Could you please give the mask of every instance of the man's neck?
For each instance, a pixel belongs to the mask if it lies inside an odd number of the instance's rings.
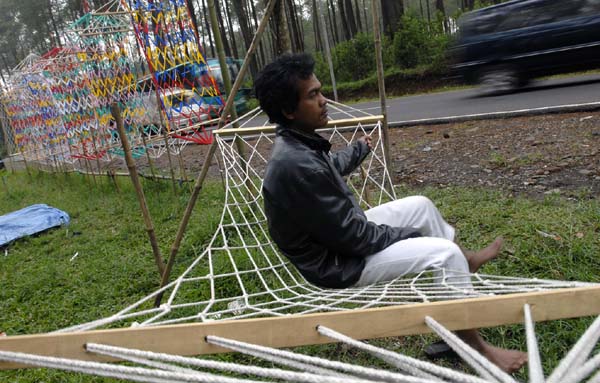
[[[316,129],[317,128],[306,127],[308,126],[302,126],[294,124],[289,124],[287,127],[291,129],[294,129],[298,131],[302,132],[306,134],[314,134]]]

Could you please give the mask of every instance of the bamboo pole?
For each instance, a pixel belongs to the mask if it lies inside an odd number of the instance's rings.
[[[185,171],[185,164],[183,159],[182,152],[184,150],[180,150],[177,155],[179,164],[180,172],[180,179],[183,179],[184,183],[188,181],[186,169]]]
[[[96,137],[95,132],[93,127],[90,128],[90,132],[92,139],[92,143],[93,149],[95,153],[96,160],[97,172],[99,173],[101,172],[100,155],[96,142]]]
[[[155,176],[155,170],[153,162],[149,154],[147,146],[148,146],[146,138],[142,127],[141,137],[142,135],[142,140],[144,147],[144,152],[145,152],[148,163],[150,170],[151,175],[152,173],[153,179]]]
[[[224,50],[224,46],[222,41],[221,36],[218,30],[218,23],[215,6],[214,0],[208,0],[208,4],[209,12],[211,20],[211,27],[215,36],[215,42],[217,49],[219,62],[224,83],[226,89],[225,90],[228,96],[228,101],[236,96],[231,94],[231,88],[232,90],[230,73],[226,63],[226,59]],[[235,108],[233,108],[231,112],[232,120],[236,120],[238,116]]]
[[[132,32],[134,30],[129,28],[127,29],[122,29],[116,30],[112,29],[108,29],[104,31],[97,32],[83,33],[78,34],[83,37],[91,37],[101,35],[113,34],[124,33]]]
[[[231,84],[231,79],[229,69],[226,63],[226,60],[223,41],[222,43],[220,32],[218,34],[218,27],[217,18],[214,0],[208,0],[209,11],[211,19],[211,25],[215,39],[221,71],[225,87],[225,91],[228,96],[228,101],[235,98],[235,95],[231,94],[232,85]],[[246,160],[245,149],[241,140],[236,136],[235,141],[236,148],[239,154],[239,161],[242,168],[247,167]],[[238,119],[236,108],[234,106],[231,110],[231,119],[234,121],[233,126],[234,129],[238,129],[239,125],[236,120]],[[251,180],[247,178],[246,182],[247,186],[251,186]]]
[[[174,193],[174,196],[178,194],[178,191],[176,183],[175,176],[174,165],[173,165],[171,153],[169,147],[169,136],[167,132],[168,131],[163,130],[162,134],[168,160],[170,173],[171,175],[172,185]],[[161,119],[162,121],[162,116]]]
[[[98,185],[97,184],[96,178],[92,169],[90,163],[87,153],[87,152],[83,138],[80,133],[80,135],[78,135],[80,142],[82,146],[82,151],[84,156],[83,158],[86,169],[92,176],[93,181],[94,185]]]
[[[193,210],[209,168],[216,150],[217,145],[216,140],[211,144],[200,173],[194,185],[194,187],[178,229],[175,240],[171,248],[170,255],[166,266],[165,271],[162,275],[160,288],[164,287],[168,282],[170,273],[176,256],[179,250],[180,245],[186,230]],[[157,295],[155,302],[155,306],[159,306],[162,299],[163,293]]]
[[[133,12],[129,11],[105,11],[97,12],[95,11],[91,13],[95,16],[100,16],[119,15],[129,15]]]
[[[237,77],[232,87],[231,93],[227,100],[226,104],[223,110],[219,124],[219,129],[223,126],[230,109],[231,109],[236,94],[241,86],[244,77],[249,67],[251,59],[254,55],[255,51],[262,36],[268,24],[268,22],[273,12],[274,7],[279,0],[270,0],[265,10],[265,12],[254,37],[247,52]]]
[[[38,145],[35,145],[33,151],[35,157],[36,169],[39,172],[41,169],[42,163],[39,151],[42,150],[36,146]]]
[[[138,175],[136,167],[131,154],[131,148],[127,139],[119,106],[115,102],[111,106],[111,112],[116,122],[118,133],[122,143],[126,162],[128,167],[131,179],[137,194],[146,228],[150,241],[156,265],[161,276],[164,274],[165,267],[159,249],[152,221],[146,202],[144,194]]]
[[[196,202],[212,161],[217,145],[216,140],[214,140],[209,149],[204,162],[200,173],[196,181],[178,230],[175,240],[171,248],[170,254],[166,268],[161,281],[161,288],[167,284],[174,260],[179,250],[180,245],[188,225],[191,214],[195,206]],[[237,77],[222,113],[219,123],[219,129],[223,126],[227,115],[233,103],[234,97],[241,85],[244,76],[248,69],[250,60],[253,55],[271,16],[275,3],[280,0],[270,0],[259,26],[244,60],[243,64]],[[154,302],[156,306],[160,305],[162,298],[162,294],[159,294]]]
[[[380,20],[381,20],[380,10],[378,6],[379,0],[372,0],[373,28],[374,33],[377,69],[378,85],[381,109],[381,113],[383,116],[382,125],[384,157],[386,164],[386,168],[391,178],[392,173],[391,169],[392,167],[389,134],[387,118],[386,96],[385,89],[385,81],[384,77],[381,40]]]
[[[109,169],[108,171],[107,169],[107,174],[113,183],[114,186],[118,194],[119,192],[119,195],[121,191],[120,189],[115,175],[115,171],[113,169]]]

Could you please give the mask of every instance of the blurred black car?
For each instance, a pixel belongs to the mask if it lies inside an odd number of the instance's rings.
[[[514,0],[466,13],[459,21],[458,38],[448,53],[453,64],[452,68],[470,82],[480,82],[482,93],[501,93],[526,85],[531,78],[547,75],[600,67],[600,0]]]

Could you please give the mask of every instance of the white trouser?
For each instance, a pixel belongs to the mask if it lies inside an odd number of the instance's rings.
[[[447,268],[445,275],[450,281],[460,283],[463,288],[471,286],[469,277],[460,277],[454,271],[469,273],[469,267],[466,259],[460,248],[454,242],[455,229],[445,222],[437,208],[428,198],[421,196],[412,196],[384,204],[365,211],[368,220],[380,224],[384,224],[395,227],[412,227],[418,229],[423,237],[403,240],[395,243],[377,253],[366,257],[366,264],[360,278],[354,286],[363,286],[382,281],[387,281],[408,274],[417,273],[430,268]]]

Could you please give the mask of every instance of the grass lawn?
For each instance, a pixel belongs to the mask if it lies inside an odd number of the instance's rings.
[[[153,291],[160,283],[137,200],[128,178],[118,179],[120,192],[105,178],[94,180],[80,175],[9,173],[2,169],[0,173],[0,215],[37,203],[45,203],[65,211],[72,217],[69,227],[53,229],[39,235],[15,241],[0,253],[0,330],[12,335],[45,332],[107,316]],[[494,274],[598,282],[600,278],[600,202],[596,199],[573,200],[551,195],[540,201],[482,189],[446,188],[418,190],[400,189],[403,195],[418,193],[426,195],[436,202],[449,221],[456,226],[461,244],[469,248],[480,248],[501,234],[506,240],[504,256],[484,267],[483,272]],[[172,275],[177,275],[200,253],[219,223],[223,194],[221,182],[216,181],[206,184],[191,220]],[[163,257],[167,256],[189,196],[189,189],[181,188],[175,196],[169,182],[142,180]],[[538,323],[537,329],[546,372],[550,371],[591,322],[591,318]],[[114,380],[40,369],[0,371],[0,382],[110,382]],[[362,353],[337,345],[302,347],[302,352],[370,365],[381,364]],[[487,339],[494,344],[507,347],[525,349],[524,328],[519,325],[482,330]],[[431,335],[375,340],[373,343],[419,357],[424,342],[432,340]],[[540,232],[555,234],[558,239],[542,236]],[[221,359],[232,359],[232,355],[222,355]],[[525,379],[526,371],[519,374],[520,379]]]

